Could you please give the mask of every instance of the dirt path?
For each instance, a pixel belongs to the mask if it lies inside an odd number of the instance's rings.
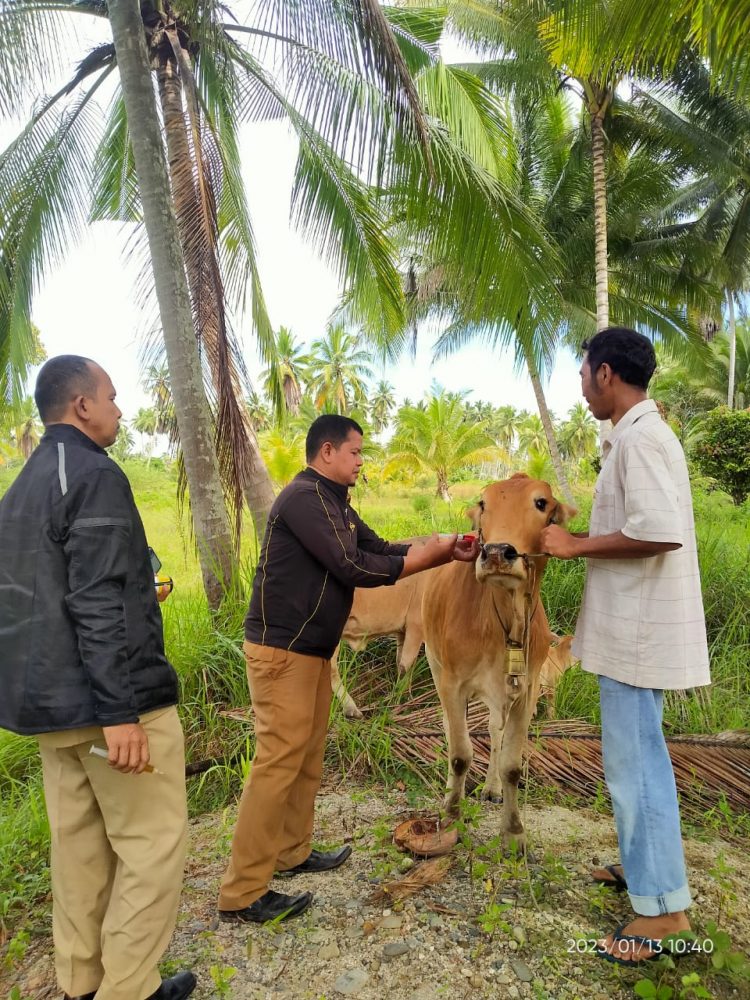
[[[328,789],[318,800],[316,836],[318,844],[329,845],[350,841],[355,848],[352,860],[336,872],[273,883],[281,891],[315,890],[315,906],[302,917],[275,928],[218,924],[215,913],[215,896],[232,829],[234,811],[202,817],[191,824],[192,844],[178,929],[167,957],[165,974],[189,966],[200,976],[196,999],[215,997],[329,1000],[350,994],[365,1000],[433,1000],[443,997],[518,997],[551,1000],[618,1000],[633,996],[633,985],[643,973],[615,968],[580,950],[577,940],[598,937],[628,915],[627,899],[588,882],[589,865],[616,860],[616,843],[610,816],[555,806],[527,807],[525,817],[532,845],[533,861],[505,860],[494,843],[498,807],[478,806],[473,855],[460,848],[445,879],[401,903],[372,899],[382,882],[402,875],[409,863],[388,844],[394,824],[409,811],[404,794],[354,789],[350,792]],[[687,842],[687,856],[696,903],[694,913],[702,925],[718,916],[736,948],[748,953],[750,918],[742,880],[747,854],[718,840],[707,843],[692,840]],[[32,944],[20,969],[13,976],[22,999],[56,997],[47,929]],[[677,985],[685,972],[698,972],[715,997],[750,997],[750,984],[735,986],[714,975],[706,981],[707,961],[690,957],[664,980]]]

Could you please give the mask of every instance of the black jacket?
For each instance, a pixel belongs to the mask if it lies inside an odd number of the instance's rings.
[[[309,655],[330,658],[338,643],[351,608],[355,588],[394,584],[400,575],[408,545],[388,543],[377,536],[350,507],[347,488],[320,475],[312,469],[306,469],[281,491],[271,510],[256,571],[250,605],[245,624],[245,636],[249,641]]]
[[[0,727],[24,734],[58,731],[90,725],[111,725],[137,721],[141,713],[177,703],[177,676],[164,654],[162,623],[144,530],[126,476],[101,448],[75,427],[59,423],[48,428],[40,444],[0,503]]]

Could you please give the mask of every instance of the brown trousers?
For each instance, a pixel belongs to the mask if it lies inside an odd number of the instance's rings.
[[[330,660],[299,654],[276,648],[244,642],[248,679],[255,720],[256,749],[249,777],[241,797],[229,864],[220,888],[219,909],[238,910],[250,905],[267,891],[274,872],[288,870],[306,859],[310,854],[314,817],[314,801],[320,785],[331,698]]]
[[[157,990],[162,980],[157,966],[170,940],[176,922],[187,842],[187,814],[185,788],[183,734],[175,707],[144,714],[140,721],[147,733],[152,764],[164,773],[123,774],[109,767],[107,761],[89,753],[91,745],[105,746],[101,728],[93,727],[39,736],[47,811],[50,823],[55,962],[59,987],[71,997],[96,991],[97,1000],[142,1000]]]

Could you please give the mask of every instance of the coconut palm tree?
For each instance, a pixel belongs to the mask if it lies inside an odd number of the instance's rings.
[[[402,406],[398,412],[396,430],[388,449],[389,458],[384,469],[385,476],[397,471],[419,472],[424,471],[436,476],[436,494],[446,501],[451,499],[449,485],[452,476],[460,468],[485,461],[491,461],[499,457],[499,452],[483,423],[465,421],[463,400],[441,394],[428,397],[425,410]]]
[[[379,303],[391,320],[402,312],[403,294],[377,211],[367,202],[364,164],[376,171],[396,132],[410,151],[400,161],[416,177],[432,161],[426,124],[408,71],[407,58],[430,63],[437,19],[394,14],[398,39],[375,0],[314,0],[304,6],[266,1],[254,6],[249,24],[239,24],[225,5],[174,7],[169,0],[157,5],[149,0],[139,9],[162,110],[171,186],[162,194],[175,209],[192,319],[206,365],[206,383],[215,421],[215,446],[226,491],[238,515],[243,491],[258,525],[272,500],[242,400],[243,371],[229,325],[227,305],[249,306],[261,354],[271,338],[257,271],[254,242],[240,171],[238,129],[240,122],[287,116],[301,141],[292,206],[297,224],[313,237],[353,291]],[[0,363],[23,352],[33,294],[50,265],[61,258],[89,219],[146,220],[145,196],[134,150],[136,125],[127,114],[123,88],[117,89],[105,116],[93,100],[116,70],[122,83],[120,56],[105,30],[112,9],[101,0],[6,0],[0,13],[0,107],[16,111],[63,67],[66,48],[61,41],[66,23],[83,14],[103,23],[102,42],[83,58],[71,80],[56,93],[40,100],[27,126],[0,156]],[[168,349],[175,405],[178,412],[186,398],[176,381],[188,372]],[[194,463],[185,459],[193,504],[208,476],[196,482]],[[177,414],[181,435],[197,425],[195,411]],[[427,45],[409,33],[413,24],[432,37]]]
[[[750,286],[750,100],[740,100],[716,85],[706,66],[691,53],[686,51],[670,75],[659,87],[637,92],[636,98],[665,149],[682,164],[688,181],[670,210],[664,234],[668,239],[682,240],[686,249],[686,265],[722,288],[727,309],[729,342],[728,375],[725,401],[732,409],[735,397],[736,327],[735,306],[737,299]]]
[[[269,363],[261,376],[266,396],[270,399],[277,426],[285,423],[288,416],[296,416],[299,412],[303,391],[303,382],[308,359],[301,346],[297,344],[291,331],[282,326],[275,335],[273,344],[267,352]]]
[[[339,323],[328,327],[324,337],[313,342],[310,353],[307,379],[314,404],[320,410],[347,415],[355,406],[366,406],[366,380],[372,377],[369,352],[360,347],[361,340],[354,334],[349,332]]]
[[[538,414],[529,414],[519,426],[518,437],[519,452],[528,455],[545,453],[549,455],[546,432],[543,422]]]
[[[39,417],[33,397],[25,397],[3,411],[3,434],[8,438],[8,444],[12,445],[26,462],[40,440],[44,430]]]
[[[579,401],[569,410],[567,418],[561,427],[559,434],[561,446],[569,459],[578,460],[594,453],[596,448],[598,430],[597,425],[586,405]]]
[[[109,8],[110,20],[119,66],[124,104],[129,122],[135,168],[137,172],[170,373],[170,380],[195,525],[204,585],[209,606],[216,610],[233,579],[232,557],[234,549],[226,507],[219,480],[219,464],[212,440],[212,428],[204,391],[199,355],[193,327],[184,260],[170,194],[168,177],[150,75],[148,58],[138,6],[131,0],[111,0]],[[123,423],[114,454],[127,453],[129,432]]]
[[[132,422],[133,430],[141,435],[141,446],[143,450],[143,440],[144,436],[149,438],[148,444],[144,450],[147,452],[149,462],[155,445],[157,432],[158,420],[157,414],[155,408],[151,407],[146,408],[141,407],[137,412],[135,417]]]
[[[381,434],[389,423],[390,416],[396,404],[394,393],[394,387],[387,380],[380,380],[370,398],[370,406],[369,410],[373,428],[376,434]]]
[[[246,405],[249,418],[256,432],[260,433],[269,429],[272,423],[272,415],[265,399],[254,390],[251,390],[248,394]]]

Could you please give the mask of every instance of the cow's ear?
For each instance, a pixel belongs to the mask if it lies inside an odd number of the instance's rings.
[[[557,508],[554,515],[553,522],[561,526],[567,525],[578,513],[578,509],[575,507],[569,504],[557,501]]]
[[[471,520],[473,528],[478,529],[479,525],[480,508],[478,504],[474,506],[466,509],[465,514]]]
[[[529,477],[526,473],[522,472],[518,472],[513,474],[510,478],[511,479],[528,479]]]

